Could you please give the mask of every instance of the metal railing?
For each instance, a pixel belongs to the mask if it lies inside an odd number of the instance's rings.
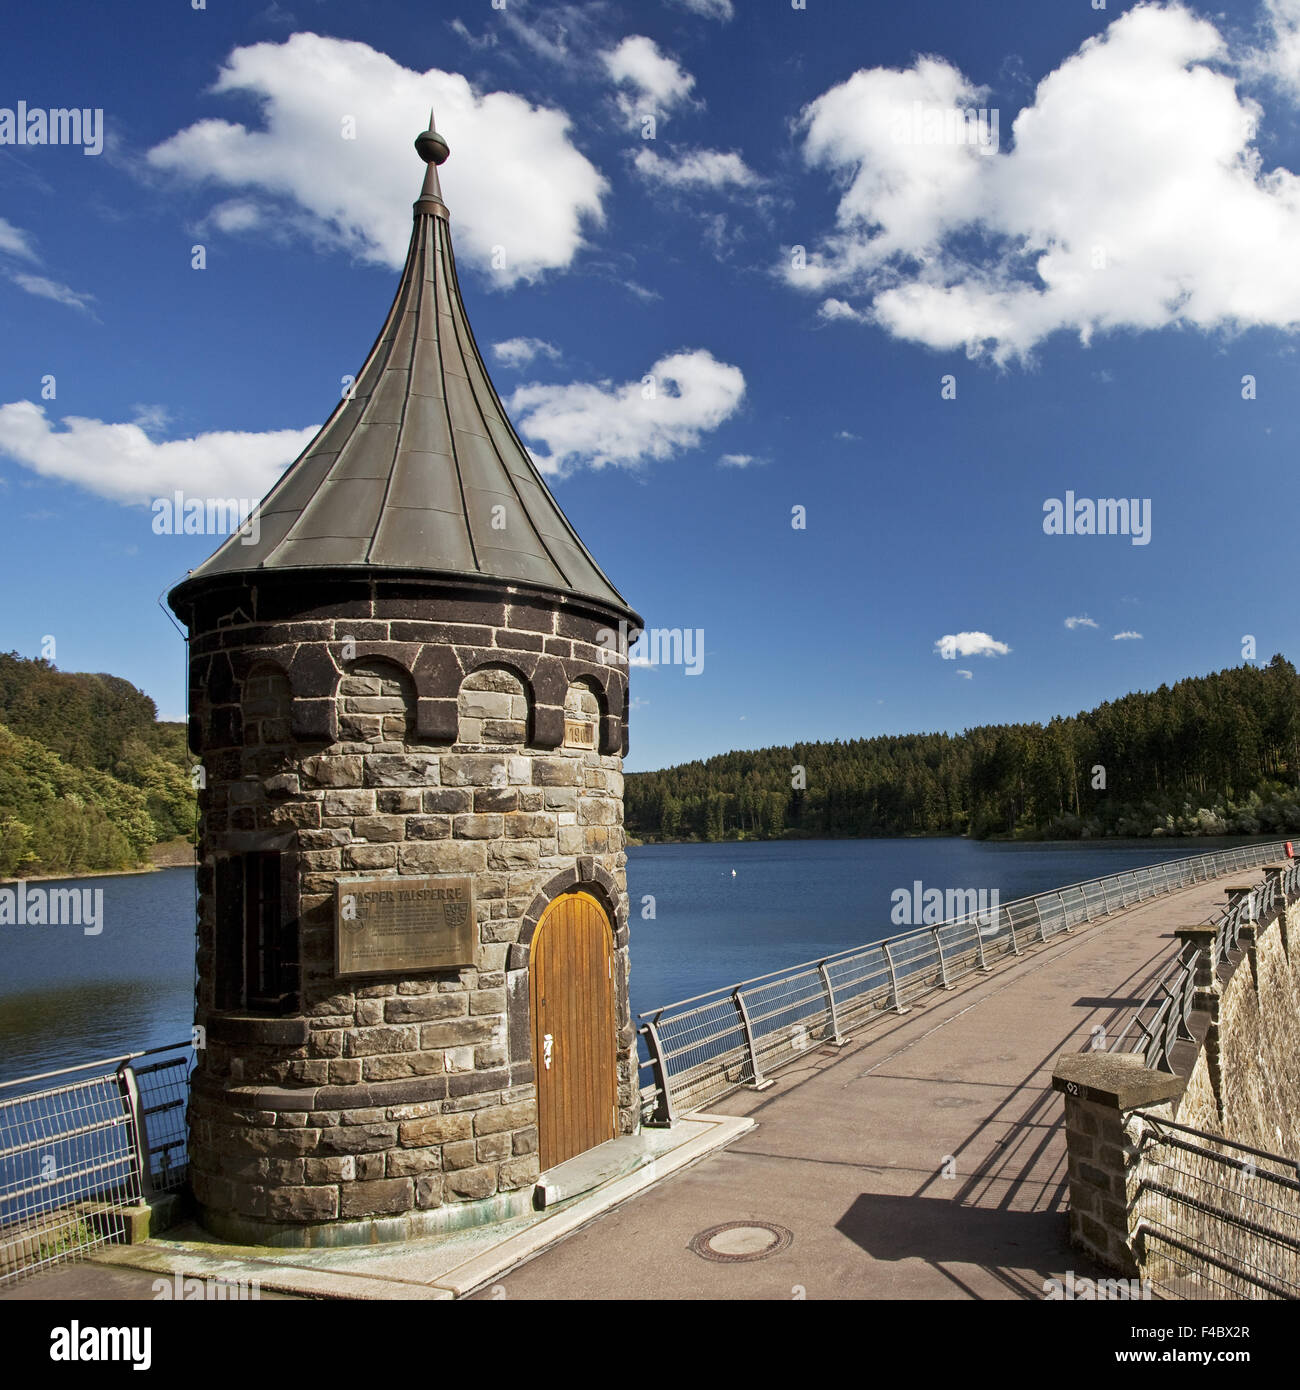
[[[643,1114],[648,1122],[664,1124],[746,1085],[761,1088],[769,1084],[768,1073],[819,1046],[846,1042],[848,1030],[889,1009],[903,1014],[921,996],[946,988],[973,971],[985,971],[1028,946],[1160,895],[1279,859],[1287,842],[1277,841],[1223,850],[1105,876],[1004,904],[988,914],[971,914],[850,949],[642,1013],[640,1034],[646,1051],[640,1069],[651,1078],[641,1089]]]
[[[1131,1219],[1143,1275],[1167,1297],[1203,1299],[1294,1299],[1300,1296],[1300,1166],[1297,1161],[1137,1111],[1137,1191]]]
[[[1194,1041],[1188,1022],[1195,994],[1194,979],[1204,953],[1199,950],[1171,964],[1107,1050],[1142,1055],[1146,1067],[1173,1073],[1172,1050],[1177,1041]],[[1263,883],[1238,896],[1211,924],[1217,926],[1209,966],[1213,972],[1239,945],[1241,927],[1268,919],[1279,903],[1300,893],[1300,862],[1292,860],[1283,874],[1268,877]]]
[[[1129,1022],[1107,1050],[1142,1054],[1145,1066],[1173,1073],[1174,1067],[1171,1058],[1174,1045],[1180,1041],[1195,1041],[1188,1024],[1194,1001],[1196,972],[1204,953],[1198,949],[1185,959],[1176,960],[1164,973],[1152,992],[1134,1013]],[[1136,1034],[1134,1041],[1126,1048],[1131,1032]]]
[[[154,1195],[179,1189],[187,1176],[186,1111],[192,1050],[188,1041],[0,1083],[0,1287],[52,1265],[84,1257],[92,1249],[121,1237],[127,1209]]]

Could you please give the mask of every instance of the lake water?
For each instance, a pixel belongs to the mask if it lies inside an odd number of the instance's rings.
[[[628,881],[632,912],[632,1006],[635,1013],[901,931],[890,923],[891,893],[920,879],[927,888],[997,889],[1003,902],[1077,881],[1236,843],[1239,839],[988,845],[954,838],[644,846],[629,850]],[[0,926],[0,1081],[188,1038],[192,1016],[194,881],[192,869],[173,869],[146,875],[81,880],[80,885],[104,890],[104,928],[100,936],[86,937],[78,927]]]

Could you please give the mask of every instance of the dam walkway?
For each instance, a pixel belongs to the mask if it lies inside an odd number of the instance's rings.
[[[1057,1055],[1085,1048],[1099,1024],[1112,1038],[1153,987],[1178,949],[1175,928],[1203,921],[1225,904],[1225,879],[1192,886],[1050,939],[989,974],[967,975],[950,990],[918,999],[906,1015],[887,1015],[858,1033],[843,1048],[820,1048],[779,1071],[770,1090],[737,1092],[709,1108],[717,1113],[750,1116],[757,1126],[725,1148],[606,1214],[474,1295],[528,1299],[1041,1299],[1050,1278],[1106,1276],[1068,1243],[1066,1154],[1061,1099],[1050,1087]],[[690,1242],[708,1230],[732,1223],[755,1231],[738,1231],[696,1253]],[[763,1243],[766,1225],[777,1227],[774,1252],[760,1259],[726,1258]]]
[[[736,1089],[671,1130],[650,1129],[644,1142],[663,1152],[640,1171],[629,1200],[614,1193],[587,1218],[580,1208],[523,1236],[513,1256],[505,1230],[460,1255],[436,1241],[301,1251],[228,1247],[185,1226],[134,1246],[109,1246],[83,1262],[49,1270],[0,1294],[3,1298],[149,1298],[158,1273],[258,1280],[265,1292],[311,1297],[678,1300],[791,1299],[1042,1299],[1050,1279],[1111,1277],[1068,1242],[1065,1114],[1051,1077],[1059,1054],[1084,1050],[1099,1027],[1114,1040],[1178,954],[1177,930],[1219,914],[1232,884],[1257,875],[1249,871],[1190,884],[1002,954],[991,972],[970,969],[945,988],[915,994],[906,1013],[878,1011],[846,1027],[843,1046],[816,1045],[776,1069],[766,1090]],[[690,1136],[711,1128],[718,1141]]]

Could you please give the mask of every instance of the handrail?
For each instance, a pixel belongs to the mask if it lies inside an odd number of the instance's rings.
[[[1277,1179],[1292,1185],[1300,1192],[1300,1160],[1249,1145],[1150,1113],[1144,1108],[1139,1108],[1135,1113],[1140,1115],[1145,1124],[1153,1128],[1158,1132],[1169,1129],[1204,1140],[1211,1140],[1215,1143],[1274,1163],[1278,1166],[1294,1170],[1296,1175],[1294,1179],[1268,1173],[1261,1174],[1271,1179]],[[1194,1147],[1192,1151],[1205,1152]],[[1221,1157],[1210,1153],[1211,1157]]]
[[[1165,861],[1079,882],[999,904],[999,910],[1005,911],[1044,899],[1054,898],[1078,888],[1109,883],[1138,874],[1154,873],[1166,867],[1189,864],[1222,855],[1234,855],[1250,846],[1239,846],[1205,855],[1190,856],[1185,859]],[[724,986],[640,1013],[637,1018],[642,1019],[722,994],[730,995],[736,990],[777,977],[783,977],[797,971],[815,967],[823,960],[829,961],[859,952],[863,946],[856,946],[822,957],[815,958],[786,968]],[[933,926],[925,926],[908,933],[882,938],[867,944],[880,945],[886,942],[892,943],[933,931]],[[1277,841],[1263,847],[1255,853],[1267,852],[1265,859],[1284,852],[1286,841]],[[949,919],[935,925],[942,926],[965,922],[971,914],[961,917]],[[1228,865],[1228,871],[1255,866],[1250,864]]]
[[[1284,856],[1286,841],[1243,845],[1104,875],[1001,904],[992,913],[971,913],[882,938],[638,1013],[650,1056],[639,1063],[651,1076],[642,1093],[643,1112],[653,1109],[659,1119],[696,1109],[744,1085],[767,1084],[770,1072],[815,1047],[846,1036],[848,1028],[872,1011],[891,1008],[905,1014],[912,998],[944,987],[973,970],[989,969],[992,952],[1019,956],[1023,942],[1040,941],[1179,888],[1274,861]],[[1180,989],[1177,1011],[1163,1010],[1168,1046],[1185,1026],[1192,991]]]
[[[1300,1294],[1300,1166],[1294,1159],[1139,1110],[1140,1123],[1133,1139],[1132,1157],[1126,1160],[1127,1219],[1143,1274],[1170,1297],[1295,1298]],[[1167,1254],[1172,1248],[1188,1258],[1171,1260]]]
[[[191,1039],[186,1039],[175,1044],[159,1045],[141,1050],[94,1061],[0,1082],[0,1089],[12,1087],[98,1068],[116,1068],[122,1063],[163,1052],[173,1052],[193,1046]]]
[[[1143,1034],[1128,1051],[1132,1054],[1143,1053],[1147,1067],[1169,1071],[1173,1070],[1170,1054],[1177,1037],[1177,1026],[1171,1031],[1169,1025],[1174,1014],[1181,1015],[1184,1033],[1194,994],[1193,982],[1200,951],[1185,959],[1174,959],[1107,1050],[1118,1053],[1135,1026]],[[1266,918],[1271,912],[1277,899],[1279,884],[1276,878],[1271,877],[1243,894],[1206,924],[1217,927],[1210,962],[1211,971],[1217,967],[1231,951],[1236,950],[1243,924]],[[1284,899],[1300,892],[1300,861],[1290,861],[1290,866],[1281,877],[1280,888]],[[1149,1010],[1154,1010],[1145,1023],[1142,1016]]]

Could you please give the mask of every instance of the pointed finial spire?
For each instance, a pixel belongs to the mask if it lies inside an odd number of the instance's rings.
[[[448,215],[442,199],[437,169],[448,159],[450,151],[446,141],[435,129],[434,113],[431,109],[428,129],[420,134],[414,142],[417,153],[428,165],[421,194],[414,207],[417,216],[422,213]]]

